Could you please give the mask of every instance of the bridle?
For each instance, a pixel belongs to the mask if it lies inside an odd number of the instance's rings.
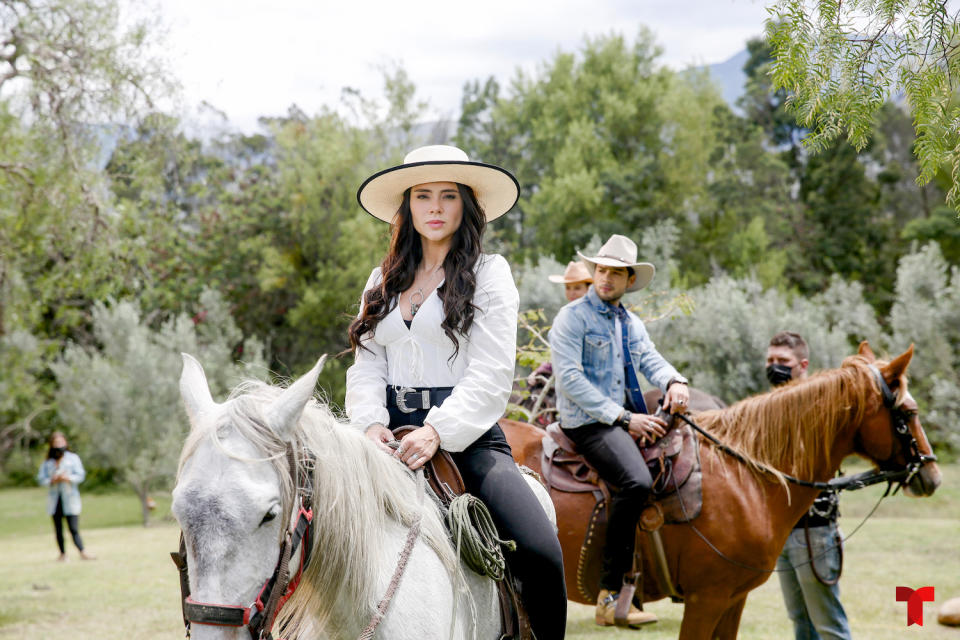
[[[907,410],[896,404],[896,397],[885,380],[877,367],[870,365],[870,369],[881,391],[884,405],[890,412],[893,431],[894,435],[900,444],[906,460],[905,464],[902,469],[896,469],[897,464],[892,462],[893,456],[889,459],[880,463],[880,473],[903,474],[903,478],[899,482],[900,486],[908,485],[924,464],[937,461],[937,457],[934,453],[922,454],[919,449],[919,443],[910,430],[910,422],[917,414],[916,410]]]
[[[312,478],[310,473],[314,457],[305,451],[299,471],[292,446],[288,442],[286,452],[291,476],[295,481],[295,502],[298,510],[291,526],[284,535],[277,564],[271,576],[263,583],[253,603],[248,606],[226,605],[197,602],[190,595],[189,577],[185,541],[181,530],[179,550],[170,554],[179,571],[183,620],[187,639],[190,637],[191,624],[239,627],[247,627],[253,640],[272,640],[271,629],[280,610],[294,593],[310,560],[314,525],[312,505]],[[303,548],[296,571],[291,578],[289,567],[290,558],[296,553],[302,543]]]

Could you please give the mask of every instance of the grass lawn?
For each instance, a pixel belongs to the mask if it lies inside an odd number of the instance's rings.
[[[53,639],[90,640],[121,636],[128,640],[182,637],[177,576],[167,553],[176,548],[178,528],[166,518],[170,497],[158,496],[156,523],[147,528],[139,526],[139,501],[129,493],[85,493],[81,529],[87,548],[98,556],[97,561],[81,562],[72,546],[68,548],[69,562],[59,564],[50,520],[45,514],[45,489],[0,490],[0,633],[0,639]],[[960,466],[944,467],[945,483],[934,497],[918,501],[898,496],[885,500],[870,520],[848,541],[841,589],[855,638],[870,640],[902,640],[912,638],[960,640],[960,630],[936,625],[936,610],[944,600],[960,596]],[[664,640],[677,637],[683,607],[664,600],[647,606],[660,617],[660,623],[639,631],[595,628],[592,607],[570,603],[567,638],[574,640],[606,640],[631,637]],[[783,607],[776,576],[752,593],[744,610],[741,639],[792,639],[793,635]],[[937,602],[924,604],[924,626],[906,626],[906,605],[895,600],[895,586],[935,586]],[[842,529],[849,535],[882,493],[882,488],[874,487],[842,496]]]

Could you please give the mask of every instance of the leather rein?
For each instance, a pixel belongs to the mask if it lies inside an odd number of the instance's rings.
[[[855,490],[883,482],[888,482],[888,493],[895,482],[899,487],[908,484],[925,463],[938,461],[935,454],[920,454],[919,444],[910,431],[909,422],[917,412],[905,410],[896,404],[896,397],[878,369],[870,364],[871,371],[880,388],[884,405],[891,413],[891,421],[894,434],[906,456],[906,464],[901,468],[886,467],[889,461],[882,462],[879,468],[849,476],[843,476],[824,482],[803,480],[788,474],[776,471],[765,466],[748,460],[738,451],[728,446],[698,425],[685,414],[675,414],[722,451],[744,464],[751,464],[772,475],[779,475],[792,484],[833,492],[845,490]]]
[[[262,585],[253,603],[248,606],[225,605],[197,602],[190,595],[189,576],[184,536],[181,531],[179,550],[170,554],[179,571],[183,620],[185,628],[186,638],[190,637],[191,624],[198,624],[247,628],[253,640],[272,640],[271,629],[280,610],[294,593],[310,560],[314,525],[312,505],[312,478],[309,472],[312,465],[312,456],[307,455],[302,469],[298,470],[292,446],[288,442],[286,454],[289,464],[291,476],[296,482],[296,502],[298,510],[290,529],[285,533],[277,565],[272,575]],[[302,544],[303,548],[295,574],[291,578],[289,563],[290,559]]]

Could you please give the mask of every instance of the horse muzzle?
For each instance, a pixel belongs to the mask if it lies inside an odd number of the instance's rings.
[[[915,474],[904,484],[903,490],[905,495],[912,497],[926,497],[932,495],[940,485],[942,481],[942,475],[936,463],[931,461],[923,463]]]

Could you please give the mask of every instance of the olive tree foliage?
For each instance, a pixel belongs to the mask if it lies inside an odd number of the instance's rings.
[[[947,0],[775,0],[770,4],[767,34],[775,59],[772,69],[773,87],[791,92],[788,101],[800,124],[812,132],[805,142],[813,150],[823,149],[843,135],[859,150],[866,146],[876,116],[887,101],[902,95],[910,110],[917,136],[915,151],[922,171],[917,181],[927,183],[943,166],[948,166],[953,180],[947,201],[960,207],[960,106],[956,99],[956,85],[960,68],[960,37],[957,14],[950,11]]]
[[[897,270],[895,300],[888,315],[881,318],[867,301],[863,284],[833,275],[825,289],[807,297],[766,288],[754,277],[737,278],[718,274],[707,283],[687,291],[693,305],[692,313],[674,314],[646,324],[660,352],[691,380],[691,384],[731,402],[769,389],[764,373],[764,357],[769,340],[777,331],[790,330],[802,334],[810,346],[811,371],[839,366],[845,356],[851,355],[860,341],[868,340],[879,357],[896,356],[914,343],[916,351],[909,369],[910,388],[920,407],[922,421],[934,446],[956,453],[960,448],[960,435],[956,426],[960,420],[960,324],[960,269],[945,262],[938,244],[931,243],[902,257]]]
[[[960,450],[960,350],[960,268],[947,264],[937,243],[930,243],[900,260],[897,276],[896,299],[890,314],[890,350],[897,354],[914,343],[916,352],[909,369],[912,393],[921,403],[921,410],[928,410],[921,418],[931,438],[938,442],[947,442],[956,450]]]
[[[720,397],[729,403],[768,389],[764,374],[766,349],[772,335],[783,330],[795,331],[804,336],[810,346],[812,370],[835,367],[854,350],[851,345],[862,339],[880,340],[881,334],[874,312],[864,299],[862,286],[834,276],[825,290],[811,297],[791,296],[772,288],[764,288],[755,277],[736,278],[720,274],[705,284],[687,291],[693,306],[693,313],[668,317],[647,326],[661,353],[698,387]]]
[[[229,313],[228,305],[217,291],[207,289],[200,295],[195,315],[179,314],[153,329],[144,320],[137,304],[128,300],[93,305],[93,331],[101,348],[70,343],[52,367],[59,385],[56,400],[61,419],[73,430],[75,446],[84,452],[88,465],[116,469],[121,479],[133,488],[141,500],[144,525],[149,521],[148,497],[151,491],[166,488],[176,472],[178,456],[188,429],[178,385],[182,365],[181,352],[189,353],[201,360],[214,398],[221,401],[234,386],[246,378],[266,378],[262,345],[255,339],[244,340]],[[238,345],[242,345],[243,362],[234,361]]]

